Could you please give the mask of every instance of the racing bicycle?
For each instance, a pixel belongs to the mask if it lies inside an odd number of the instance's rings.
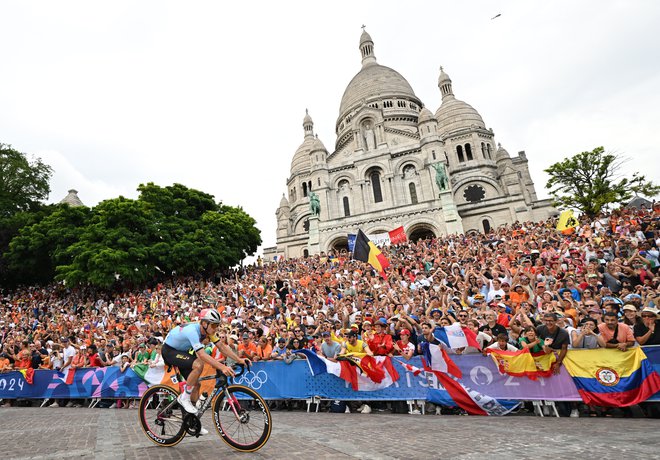
[[[217,371],[215,376],[201,377],[199,381],[216,379],[212,394],[203,401],[196,414],[187,413],[177,401],[181,386],[177,389],[161,384],[150,387],[142,396],[139,406],[139,416],[141,427],[148,438],[157,445],[167,447],[175,446],[187,435],[198,437],[201,429],[201,418],[208,408],[212,408],[214,425],[222,440],[235,449],[244,452],[253,452],[264,446],[270,437],[272,426],[272,419],[267,403],[255,390],[243,385],[233,384],[233,379]],[[244,366],[237,364],[232,367],[238,377],[245,372]]]

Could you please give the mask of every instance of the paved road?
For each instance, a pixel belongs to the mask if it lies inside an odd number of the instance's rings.
[[[184,439],[177,447],[164,448],[153,445],[140,430],[135,409],[23,408],[0,408],[0,438],[2,442],[2,457],[9,459],[57,459],[67,457],[108,459],[183,459],[240,458],[333,459],[354,458],[377,459],[402,458],[517,459],[597,458],[601,459],[660,458],[660,438],[657,434],[658,421],[651,419],[593,418],[570,418],[508,417],[496,418],[455,416],[371,414],[343,414],[291,412],[273,412],[273,433],[267,445],[255,454],[242,454],[234,451],[217,436],[211,425],[210,415],[205,415],[210,434],[205,437]]]

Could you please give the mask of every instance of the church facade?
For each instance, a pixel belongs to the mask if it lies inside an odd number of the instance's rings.
[[[556,213],[549,200],[539,200],[528,168],[528,159],[523,151],[513,157],[495,141],[493,130],[487,128],[480,114],[471,106],[455,97],[451,79],[442,69],[437,83],[443,100],[434,115],[415,94],[407,80],[396,71],[377,62],[372,38],[365,30],[360,37],[361,68],[348,85],[341,100],[334,149],[328,150],[314,132],[314,122],[307,112],[303,121],[303,141],[293,156],[287,190],[276,212],[277,222],[277,246],[265,249],[264,256],[300,257],[334,249],[341,250],[347,247],[347,235],[361,229],[367,234],[383,233],[402,226],[410,239],[474,231],[487,232],[505,223],[543,220]]]

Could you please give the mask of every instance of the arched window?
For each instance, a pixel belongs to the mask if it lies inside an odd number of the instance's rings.
[[[458,159],[459,162],[463,162],[465,161],[463,153],[463,147],[460,145],[459,144],[456,148]]]
[[[491,227],[489,222],[488,219],[483,219],[482,223],[484,231],[485,235],[486,234],[490,233]]]
[[[484,159],[487,159],[487,154],[485,146],[485,145],[482,141],[481,145],[481,149],[482,153]]]
[[[416,204],[419,202],[418,201],[415,184],[411,182],[410,184],[409,182],[409,186],[411,201],[412,204]]]
[[[306,258],[310,257],[309,256],[309,253],[308,249],[304,249],[303,253],[303,257]]]
[[[467,143],[465,144],[465,148],[466,156],[468,161],[473,160],[473,157],[471,148],[471,144]]]
[[[302,186],[303,192],[303,197],[307,197],[307,191],[308,191],[307,187],[307,183],[303,182]]]
[[[379,172],[375,171],[370,174],[370,178],[373,191],[374,200],[375,204],[383,201]]]
[[[308,183],[308,191],[311,192],[312,190],[312,183],[311,179]]]
[[[492,160],[491,151],[491,146],[490,144],[486,144],[487,154],[488,154],[488,158]]]
[[[350,211],[349,198],[347,197],[343,197],[343,201],[344,215],[345,217],[349,217],[350,215]]]

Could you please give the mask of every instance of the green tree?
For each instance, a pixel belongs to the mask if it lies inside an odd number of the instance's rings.
[[[51,205],[52,213],[44,217],[32,225],[25,225],[11,241],[5,259],[14,282],[25,284],[37,284],[51,282],[54,276],[56,266],[70,263],[70,259],[67,253],[68,247],[77,242],[83,229],[87,224],[93,212],[85,206],[73,207],[66,204]]]
[[[81,231],[79,240],[67,249],[65,256],[71,263],[56,266],[56,279],[72,285],[87,283],[100,287],[109,288],[119,280],[140,285],[154,276],[154,267],[149,265],[149,235],[153,234],[153,224],[152,217],[142,202],[121,197],[104,201],[95,207],[89,223]]]
[[[627,202],[635,195],[652,197],[660,192],[660,187],[645,179],[643,175],[635,173],[630,177],[622,177],[620,171],[624,160],[615,154],[605,153],[604,147],[598,147],[591,151],[585,151],[552,165],[544,171],[551,176],[545,187],[550,190],[556,206],[564,208],[576,208],[592,218],[604,208],[611,204],[623,204]]]
[[[117,282],[140,284],[174,271],[181,275],[208,273],[236,265],[246,256],[254,253],[261,242],[260,233],[251,217],[241,209],[216,203],[213,196],[178,184],[162,187],[150,183],[139,186],[140,196],[136,201],[122,197],[102,202],[94,209],[86,227],[81,230],[79,240],[69,247],[62,259],[68,261],[56,268],[56,280],[66,280],[67,284],[89,283],[100,287],[110,287]]]
[[[9,145],[0,143],[0,217],[7,217],[21,211],[29,211],[37,209],[40,205],[41,201],[47,198],[50,192],[49,180],[52,174],[52,169],[38,158],[30,162],[25,154],[17,151]]]

